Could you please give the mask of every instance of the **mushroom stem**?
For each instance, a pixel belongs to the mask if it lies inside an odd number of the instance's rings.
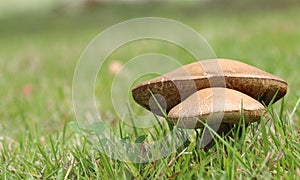
[[[236,138],[234,136],[233,130],[237,130],[235,129],[239,126],[236,125],[235,127],[233,124],[225,123],[221,123],[219,127],[216,132],[220,137],[225,138],[225,140],[230,141],[228,140]],[[215,141],[211,138],[207,139],[210,141],[206,142],[202,142],[201,147],[201,148],[205,150],[206,152],[210,149],[215,145]],[[240,129],[238,133],[238,139],[241,138],[242,134],[242,126],[240,126]],[[202,148],[202,143],[204,146]],[[244,126],[247,128],[247,125]],[[205,133],[204,131],[203,133]]]
[[[203,134],[203,138],[201,140],[200,148],[205,150],[206,152],[210,149],[215,145],[215,140],[214,142],[213,136],[212,136],[210,131],[206,129],[204,129]],[[225,137],[227,135],[231,136],[232,135],[228,134],[231,130],[232,129],[232,125],[227,123],[221,123],[219,127],[212,127],[212,129],[216,129],[216,133],[222,137]]]

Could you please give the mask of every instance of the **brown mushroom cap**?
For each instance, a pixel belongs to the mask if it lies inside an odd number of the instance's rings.
[[[177,124],[178,122],[178,127],[185,128],[200,128],[204,126],[199,120],[199,119],[209,124],[222,123],[234,124],[238,124],[240,121],[241,113],[241,109],[246,124],[261,120],[260,119],[261,115],[265,113],[265,109],[263,105],[259,102],[251,97],[238,91],[230,89],[224,88],[209,88],[200,90],[193,94],[185,100],[172,108],[168,114],[169,119],[172,123]]]
[[[236,90],[248,95],[268,105],[275,95],[274,102],[275,102],[285,95],[287,91],[287,83],[282,79],[254,67],[238,61],[223,59],[213,59],[211,60],[207,60],[195,62],[184,66],[162,76],[142,83],[135,87],[132,91],[133,99],[139,104],[154,113],[161,115],[161,110],[158,106],[150,108],[149,102],[151,101],[152,94],[159,94],[159,98],[157,98],[160,105],[164,105],[164,109],[168,112],[175,106],[197,91],[203,89],[213,87],[224,87]]]

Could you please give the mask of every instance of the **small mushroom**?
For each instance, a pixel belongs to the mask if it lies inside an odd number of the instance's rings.
[[[244,118],[245,124],[248,124],[260,120],[261,115],[265,113],[265,107],[261,103],[249,96],[238,91],[230,89],[224,88],[207,88],[198,91],[190,96],[188,98],[171,109],[168,115],[169,120],[174,124],[178,124],[178,127],[183,128],[203,128],[203,123],[212,124],[217,124],[221,122],[229,124],[237,124],[241,121],[240,115],[242,114]]]

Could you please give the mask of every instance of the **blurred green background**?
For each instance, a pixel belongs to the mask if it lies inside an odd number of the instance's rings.
[[[76,120],[74,114],[72,104],[72,80],[75,67],[81,53],[92,39],[103,30],[117,23],[133,18],[151,16],[164,17],[174,19],[186,24],[198,31],[205,38],[215,51],[218,57],[240,60],[283,78],[288,82],[289,87],[288,94],[285,99],[286,111],[291,112],[300,96],[300,80],[299,76],[300,60],[300,1],[239,1],[229,0],[177,1],[173,2],[169,1],[139,1],[119,2],[97,1],[52,1],[48,0],[42,1],[35,0],[25,1],[0,1],[0,119],[0,136],[16,137],[26,132],[26,130],[34,131],[38,134],[53,133],[61,130],[64,123]],[[125,62],[134,56],[148,52],[162,53],[183,60],[190,58],[181,48],[166,43],[149,40],[133,43],[119,49],[110,56],[106,66],[108,71],[109,62]],[[103,93],[101,87],[109,89],[113,74],[108,73],[107,77],[103,77],[106,84],[98,84],[96,91],[97,99],[109,102],[108,95]],[[105,111],[100,113],[111,122],[115,119],[110,105],[108,104]],[[298,109],[293,118],[295,125],[299,126],[300,113]],[[278,108],[280,103],[275,104]]]

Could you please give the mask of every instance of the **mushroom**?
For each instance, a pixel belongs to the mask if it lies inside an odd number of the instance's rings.
[[[219,122],[231,124],[238,124],[240,121],[241,109],[243,112],[243,117],[246,124],[252,123],[260,120],[261,115],[265,113],[265,107],[261,103],[249,96],[238,91],[230,89],[224,88],[207,88],[198,91],[190,96],[188,98],[171,109],[168,115],[169,120],[174,124],[178,124],[178,127],[183,128],[203,128],[203,124],[201,121],[211,124],[219,123]],[[211,119],[209,117],[212,113]]]
[[[136,102],[145,108],[158,115],[168,114],[168,119],[174,123],[178,123],[179,127],[186,128],[199,128],[204,127],[194,119],[199,118],[207,121],[210,114],[218,114],[218,112],[224,112],[224,118],[215,116],[215,120],[223,120],[220,126],[222,128],[216,133],[225,134],[230,131],[232,123],[238,123],[240,118],[241,102],[241,98],[243,103],[243,113],[246,123],[258,121],[261,115],[265,111],[264,107],[260,102],[266,105],[276,102],[286,94],[287,90],[287,83],[282,79],[247,64],[238,61],[226,59],[212,59],[192,63],[179,68],[162,76],[142,83],[136,86],[132,91],[133,98]],[[215,105],[219,101],[224,101],[223,110],[216,108],[210,108],[212,101]]]
[[[168,114],[168,120],[172,122],[173,124],[177,124],[179,128],[203,128],[205,123],[212,127],[219,135],[224,136],[232,137],[234,135],[227,133],[233,128],[235,124],[239,124],[241,121],[241,115],[243,116],[243,120],[241,124],[249,124],[260,120],[261,115],[265,114],[265,107],[261,103],[249,96],[238,91],[230,89],[224,88],[207,88],[198,91],[190,96],[185,100],[172,108]],[[201,146],[206,151],[214,145],[214,141],[210,141],[212,140],[211,133],[204,131],[203,138],[201,142]]]

